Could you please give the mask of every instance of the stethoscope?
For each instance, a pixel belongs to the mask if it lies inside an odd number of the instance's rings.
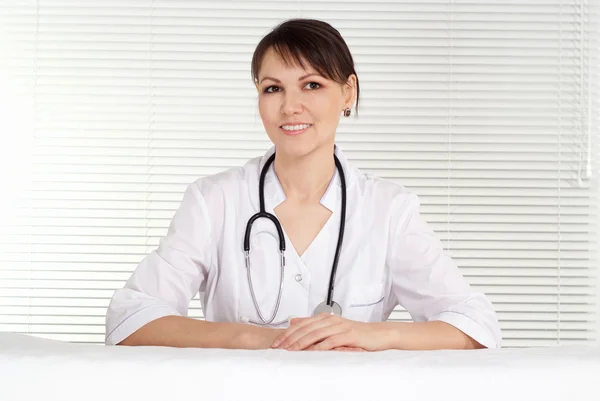
[[[249,287],[255,308],[262,323],[246,319],[250,323],[261,325],[280,325],[288,322],[288,319],[277,322],[273,322],[279,310],[284,281],[285,257],[284,253],[286,248],[285,240],[281,224],[275,216],[265,211],[264,192],[264,185],[265,177],[269,167],[273,162],[275,158],[275,152],[267,161],[263,167],[260,175],[259,188],[260,211],[252,216],[247,223],[244,240],[245,264],[247,272]],[[250,253],[250,236],[253,223],[260,218],[266,218],[272,221],[277,230],[279,238],[280,260],[280,280],[278,296],[276,302],[275,307],[270,318],[265,319],[258,304],[252,284],[251,274]],[[343,169],[339,160],[334,153],[335,164],[340,176],[342,193],[341,200],[341,211],[338,241],[332,267],[327,297],[327,300],[319,304],[315,309],[313,315],[315,316],[324,312],[336,315],[341,316],[342,312],[341,306],[333,300],[334,285],[338,262],[340,254],[345,226],[346,204],[346,184]]]

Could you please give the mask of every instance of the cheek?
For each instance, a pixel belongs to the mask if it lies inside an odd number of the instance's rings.
[[[270,118],[269,114],[272,114],[272,107],[269,107],[269,100],[266,98],[261,96],[258,100],[258,105],[259,113],[263,122],[267,122],[271,119]]]
[[[313,111],[318,114],[319,118],[322,122],[329,122],[334,123],[337,121],[338,115],[340,111],[338,105],[339,101],[339,97],[330,95],[328,96],[321,96],[315,99],[313,106]]]
[[[272,95],[270,96],[263,96],[259,97],[258,104],[259,112],[263,120],[267,123],[274,120],[275,122],[279,121],[280,107],[280,101],[276,95]]]

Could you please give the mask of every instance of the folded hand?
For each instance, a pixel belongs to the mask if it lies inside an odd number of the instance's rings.
[[[295,318],[290,321],[290,326],[277,339],[271,347],[290,350],[328,350],[351,351],[374,351],[383,349],[380,325],[376,323],[366,323],[350,320],[339,316],[323,313],[317,316],[306,318]]]

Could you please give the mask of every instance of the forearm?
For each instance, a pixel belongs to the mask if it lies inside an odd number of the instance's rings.
[[[208,322],[180,316],[164,316],[145,325],[117,345],[146,345],[159,346],[238,349],[244,348],[249,349],[268,348],[259,339],[267,334],[267,329],[239,323]]]
[[[483,346],[460,330],[453,326],[443,321],[432,321],[428,322],[382,322],[382,335],[387,349],[420,350],[455,349],[474,349],[483,348]]]

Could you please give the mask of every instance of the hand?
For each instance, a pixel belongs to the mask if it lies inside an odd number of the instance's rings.
[[[323,313],[316,316],[307,318],[295,318],[291,320],[289,328],[282,333],[273,344],[273,348],[292,350],[355,350],[377,351],[385,349],[383,326],[377,323],[366,323],[349,320],[338,316]]]
[[[254,350],[270,348],[274,341],[282,335],[285,330],[283,329],[274,329],[262,327],[247,326],[241,335],[238,344],[240,345],[237,348]],[[341,346],[332,349],[336,351],[351,352],[366,351],[361,348],[348,346]]]

